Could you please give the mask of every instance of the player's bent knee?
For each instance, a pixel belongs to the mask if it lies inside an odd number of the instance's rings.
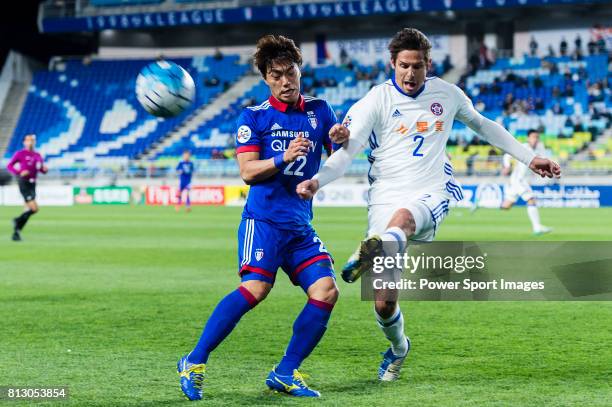
[[[318,280],[314,283],[308,288],[307,293],[308,297],[315,300],[324,302],[332,305],[336,303],[339,296],[339,291],[336,284],[334,279],[330,277],[323,277]]]
[[[393,215],[387,227],[400,227],[404,232],[407,236],[411,236],[415,234],[416,228],[416,222],[413,215],[409,209],[403,208],[399,208]]]
[[[258,303],[264,300],[267,296],[271,290],[272,286],[271,284],[263,281],[253,280],[241,282],[241,286],[248,290],[253,296],[257,301]]]
[[[26,205],[30,211],[31,210],[34,213],[38,212],[39,208],[36,203],[35,201],[28,201],[26,204]]]
[[[375,309],[377,314],[384,318],[389,318],[394,315],[393,314],[395,311],[397,304],[397,302],[393,301],[376,301],[375,304]]]

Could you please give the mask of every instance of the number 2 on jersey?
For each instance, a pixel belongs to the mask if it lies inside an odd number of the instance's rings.
[[[313,242],[315,243],[319,243],[320,244],[319,249],[319,251],[324,253],[328,253],[327,249],[325,248],[324,244],[318,236],[316,236],[313,238]]]
[[[305,174],[300,170],[302,170],[305,165],[306,165],[307,159],[305,156],[300,156],[298,157],[297,157],[296,161],[289,163],[283,172],[284,175],[289,175],[302,176]],[[299,163],[298,167],[293,171],[292,168]]]
[[[422,146],[424,141],[424,137],[420,135],[415,135],[413,139],[415,143],[418,143],[416,147],[413,152],[413,156],[418,157],[423,157],[423,153],[420,153],[419,150]]]

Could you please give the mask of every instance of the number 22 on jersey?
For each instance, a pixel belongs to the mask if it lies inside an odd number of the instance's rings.
[[[302,176],[305,174],[301,171],[307,162],[307,160],[306,156],[298,156],[296,160],[288,164],[286,168],[284,169],[283,174],[291,176],[292,175],[298,176]]]

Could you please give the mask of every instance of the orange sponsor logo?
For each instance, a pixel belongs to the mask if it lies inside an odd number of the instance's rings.
[[[427,122],[423,122],[417,121],[416,126],[417,132],[426,132],[428,129],[428,124]]]
[[[407,128],[402,124],[400,124],[400,127],[394,131],[401,133],[400,134],[404,135],[409,132],[409,129]]]

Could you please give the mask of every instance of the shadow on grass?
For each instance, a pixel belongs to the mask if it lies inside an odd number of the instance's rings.
[[[384,387],[375,379],[367,380],[362,379],[338,383],[333,383],[323,386],[319,386],[316,388],[322,392],[322,398],[318,399],[296,398],[288,395],[267,390],[236,392],[219,392],[205,393],[202,402],[209,406],[224,405],[273,406],[284,405],[299,405],[314,403],[318,405],[327,402],[334,402],[339,395],[344,399],[348,396],[353,396],[366,394],[375,389],[381,389]],[[185,398],[178,394],[177,397],[173,399],[143,401],[138,403],[139,406],[151,406],[186,405],[190,402]]]

